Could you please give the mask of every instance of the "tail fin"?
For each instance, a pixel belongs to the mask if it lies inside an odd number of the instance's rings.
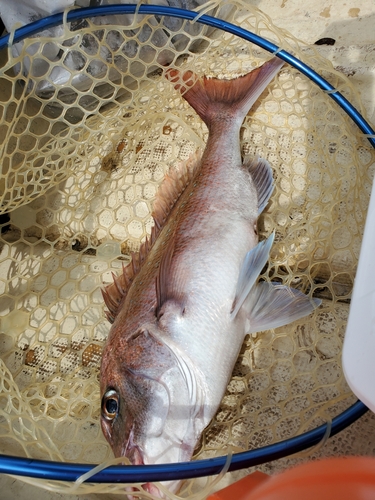
[[[275,57],[265,63],[260,67],[241,77],[231,80],[221,80],[214,78],[210,79],[205,77],[199,80],[190,70],[182,74],[177,70],[171,69],[167,71],[167,77],[174,85],[175,89],[180,91],[184,97],[207,125],[209,127],[213,120],[218,117],[223,118],[223,115],[243,120],[255,102],[267,86],[276,75],[285,62],[280,59]]]

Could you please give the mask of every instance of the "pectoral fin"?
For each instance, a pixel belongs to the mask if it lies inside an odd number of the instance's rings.
[[[300,291],[277,283],[259,282],[251,291],[243,304],[243,309],[245,312],[249,323],[246,329],[246,334],[253,333],[279,327],[285,325],[310,314],[316,308],[321,304],[321,300],[315,298],[311,299]]]
[[[231,317],[234,318],[238,312],[256,281],[257,280],[262,269],[266,263],[269,257],[269,253],[273,243],[274,237],[274,232],[268,238],[260,243],[246,254],[239,276],[235,297],[232,307]]]
[[[163,256],[159,265],[159,269],[158,273],[156,277],[156,292],[157,300],[156,315],[158,316],[160,312],[162,306],[168,299],[168,276],[170,269],[172,258],[174,250],[174,237],[172,236],[169,240],[164,251]]]
[[[172,260],[175,248],[175,233],[172,233],[165,245],[163,255],[160,262],[155,284],[156,288],[156,297],[157,301],[155,313],[158,320],[167,310],[171,314],[177,316],[182,316],[185,306],[184,294],[180,291],[184,289],[183,277],[173,275],[172,266]]]

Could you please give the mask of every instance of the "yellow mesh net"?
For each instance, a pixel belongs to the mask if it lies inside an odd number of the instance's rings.
[[[102,348],[110,327],[104,316],[100,286],[112,282],[111,271],[118,272],[152,229],[151,208],[158,187],[169,168],[204,146],[208,130],[162,75],[164,63],[193,70],[200,75],[231,77],[245,73],[271,56],[257,47],[231,35],[193,23],[138,15],[119,26],[87,20],[79,30],[65,23],[63,36],[30,38],[21,43],[19,57],[9,50],[1,52],[0,121],[0,230],[0,451],[5,454],[75,462],[100,463],[113,457],[100,429],[98,376]],[[299,434],[331,419],[354,401],[341,370],[341,350],[375,163],[375,155],[370,145],[331,98],[294,69],[286,66],[267,90],[242,129],[243,154],[264,156],[273,167],[276,187],[270,203],[259,222],[262,237],[276,229],[276,237],[265,279],[279,280],[323,299],[323,305],[309,318],[285,327],[247,337],[219,412],[203,435],[197,454],[199,458],[259,447]],[[354,87],[311,47],[306,47],[285,31],[274,27],[269,18],[245,1],[211,2],[209,12],[263,36],[307,62],[362,111]],[[124,485],[75,485],[24,479],[43,487],[62,492],[124,492]],[[191,496],[197,481],[191,480],[182,488],[181,497]]]

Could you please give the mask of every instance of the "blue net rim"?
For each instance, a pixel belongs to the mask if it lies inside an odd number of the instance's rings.
[[[321,88],[346,112],[367,138],[371,145],[375,148],[375,132],[368,123],[350,102],[326,80],[299,59],[271,42],[256,34],[213,16],[203,15],[197,19],[197,12],[183,9],[154,5],[142,5],[138,6],[138,14],[167,16],[194,21],[225,31],[253,43],[283,60],[301,72]],[[93,483],[139,483],[186,479],[219,474],[226,462],[226,456],[189,462],[154,465],[130,466],[111,466],[99,472],[88,480]],[[50,480],[69,481],[74,482],[82,475],[90,471],[95,465],[88,464],[64,463],[0,455],[0,473]],[[233,471],[258,465],[291,455],[318,444],[324,437],[328,424],[324,424],[304,434],[254,450],[233,454],[228,471]],[[127,14],[134,14],[138,5],[122,4],[83,8],[70,11],[66,14],[58,13],[36,21],[15,30],[12,38],[10,34],[0,37],[0,50],[42,31],[64,23],[64,16],[67,22],[77,21],[92,17]],[[331,437],[347,427],[368,411],[367,407],[359,400],[350,407],[332,420]]]
[[[159,481],[188,479],[219,474],[226,463],[226,456],[216,458],[186,462],[168,464],[133,466],[111,466],[99,472],[89,479],[89,483],[143,483]],[[50,480],[69,481],[74,482],[82,475],[90,471],[95,466],[90,464],[64,463],[0,455],[0,473]],[[323,438],[326,432],[328,424],[324,424],[306,433],[283,441],[260,448],[232,455],[229,471],[233,471],[259,465],[300,452],[319,443]],[[361,401],[357,402],[332,420],[330,436],[333,436],[354,422],[369,410]]]

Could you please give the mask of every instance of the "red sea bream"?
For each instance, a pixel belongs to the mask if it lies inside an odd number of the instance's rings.
[[[181,168],[179,174],[170,173],[159,190],[153,212],[155,224],[150,236],[133,260],[103,293],[108,310],[107,316],[113,324],[104,350],[101,367],[102,429],[116,457],[125,456],[134,464],[170,463],[190,460],[201,434],[218,409],[246,334],[281,326],[311,313],[319,304],[318,299],[310,299],[299,291],[277,284],[256,281],[267,260],[273,240],[272,234],[264,241],[258,242],[257,219],[269,200],[273,187],[272,171],[267,161],[257,158],[244,163],[240,151],[240,127],[248,111],[284,63],[276,57],[246,75],[232,80],[198,78],[190,72],[167,71],[168,79],[205,122],[209,131],[207,145],[200,161],[191,161]],[[158,488],[147,482],[144,489],[158,495]],[[178,489],[179,481],[168,484],[174,492]]]

